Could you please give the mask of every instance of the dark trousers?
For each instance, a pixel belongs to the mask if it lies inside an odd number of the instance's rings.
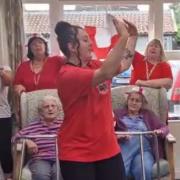
[[[108,159],[98,161],[90,163],[75,162],[69,161],[60,161],[61,170],[62,174],[64,180],[126,180],[124,166],[121,154],[119,154],[115,156]]]
[[[12,172],[12,168],[13,164],[11,150],[11,145],[12,129],[12,119],[10,118],[0,118],[0,161],[2,168],[5,174],[6,173],[10,173]]]

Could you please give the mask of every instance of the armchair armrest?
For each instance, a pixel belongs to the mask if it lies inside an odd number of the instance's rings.
[[[170,143],[176,143],[176,139],[173,135],[169,133],[166,137],[166,141],[168,141]]]
[[[169,164],[170,176],[170,180],[174,180],[175,178],[175,174],[174,159],[174,154],[173,145],[176,141],[175,137],[171,134],[169,133],[166,137],[165,145],[166,157]]]

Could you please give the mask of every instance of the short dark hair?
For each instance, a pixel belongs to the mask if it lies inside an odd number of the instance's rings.
[[[34,55],[32,51],[30,45],[31,47],[32,42],[37,39],[38,39],[42,40],[45,46],[45,55],[48,56],[49,54],[48,49],[48,45],[46,40],[39,36],[35,36],[31,37],[28,41],[27,47],[28,47],[27,57],[31,60],[35,59],[34,58]]]

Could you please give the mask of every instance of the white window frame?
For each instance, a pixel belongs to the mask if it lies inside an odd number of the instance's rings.
[[[39,3],[37,4],[44,3],[48,3],[50,8],[49,14],[50,18],[50,30],[51,34],[50,39],[50,43],[53,53],[58,53],[59,49],[54,31],[55,26],[58,21],[63,19],[63,5],[68,4],[96,4],[118,4],[122,3],[126,4],[130,3],[137,4],[146,4],[150,6],[149,14],[150,12],[148,39],[159,38],[157,39],[163,40],[163,4],[166,3],[173,3],[177,2],[180,3],[180,0],[119,0],[108,1],[102,0],[91,0],[41,0],[23,0],[23,3]],[[168,60],[180,60],[180,50],[173,50],[171,51],[165,51]]]

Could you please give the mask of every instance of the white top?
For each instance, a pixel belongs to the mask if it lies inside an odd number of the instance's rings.
[[[11,117],[11,111],[8,100],[8,91],[9,87],[7,86],[3,86],[1,76],[0,79],[0,118],[6,118]],[[6,70],[10,70],[11,71],[10,67],[9,66],[0,66],[1,67],[2,67]]]

